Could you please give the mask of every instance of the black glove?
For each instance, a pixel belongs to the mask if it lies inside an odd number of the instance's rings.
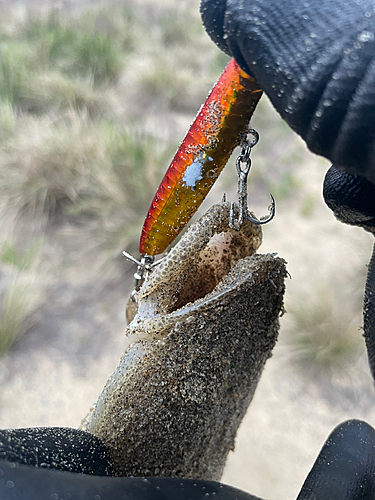
[[[57,428],[45,429],[30,429],[1,431],[0,457],[11,457],[11,461],[0,460],[0,500],[179,500],[205,500],[210,497],[219,500],[257,500],[257,498],[234,488],[210,481],[162,478],[119,478],[102,476],[112,473],[107,451],[97,438],[78,430]],[[302,488],[297,500],[320,499],[318,500],[373,500],[375,496],[375,430],[364,422],[352,420],[338,426],[328,438]],[[57,445],[53,442],[54,433]],[[76,472],[60,472],[68,470]],[[97,452],[92,452],[97,446]]]
[[[373,0],[308,0],[202,0],[201,7],[202,18],[207,31],[215,43],[225,52],[234,57],[244,70],[256,79],[282,117],[306,142],[310,150],[327,158],[350,173],[363,176],[375,184],[375,62],[375,4]]]
[[[306,2],[299,0],[201,0],[201,13],[207,31],[215,43],[225,52],[234,57],[246,72],[255,77],[281,116],[306,142],[310,150],[327,158],[335,164],[334,171],[328,173],[324,187],[324,194],[327,203],[341,221],[361,226],[374,232],[375,224],[375,63],[375,0],[310,0]],[[345,171],[355,176],[344,175]]]
[[[323,194],[326,202],[340,221],[361,227],[375,234],[375,0],[201,0],[201,13],[207,31],[215,43],[225,52],[234,57],[244,70],[256,79],[282,117],[306,142],[310,150],[336,163],[327,173],[323,188]],[[375,380],[375,250],[370,264],[365,294],[364,321],[364,332],[372,375]]]

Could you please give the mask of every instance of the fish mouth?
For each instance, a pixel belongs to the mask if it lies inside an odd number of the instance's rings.
[[[223,202],[215,205],[194,225],[189,230],[156,268],[137,294],[138,310],[134,320],[138,322],[160,315],[171,313],[210,294],[240,259],[254,254],[261,244],[262,240],[262,233],[261,228],[246,219],[238,232],[229,227],[230,203]]]

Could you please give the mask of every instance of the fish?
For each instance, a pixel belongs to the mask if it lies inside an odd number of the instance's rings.
[[[228,227],[231,203],[215,204],[197,223],[193,224],[138,290],[137,311],[126,329],[130,344],[81,427],[100,439],[110,451],[116,476],[156,476],[219,480],[229,451],[233,448],[237,430],[252,398],[266,361],[270,357],[278,335],[279,317],[283,310],[283,298],[287,273],[285,260],[274,254],[257,254],[262,238],[261,226],[245,220],[238,231]],[[235,215],[240,211],[235,204]]]

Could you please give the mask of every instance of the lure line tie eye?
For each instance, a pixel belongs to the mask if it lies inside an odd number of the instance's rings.
[[[254,129],[249,129],[247,133],[244,137],[241,144],[242,150],[236,161],[236,166],[238,177],[238,193],[239,215],[237,220],[235,220],[234,213],[234,202],[231,203],[229,221],[229,227],[237,231],[239,230],[245,218],[258,225],[263,225],[271,221],[275,215],[275,201],[271,193],[271,203],[269,206],[269,212],[268,216],[258,219],[252,216],[248,211],[247,198],[247,180],[251,165],[251,160],[250,156],[251,150],[259,141],[259,133]]]

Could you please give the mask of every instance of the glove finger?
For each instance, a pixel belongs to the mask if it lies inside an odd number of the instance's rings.
[[[364,297],[363,316],[363,333],[365,340],[367,350],[370,369],[374,382],[375,380],[375,244],[372,255],[368,268]]]
[[[375,111],[375,46],[373,24],[373,1],[332,0],[328,2],[285,0],[202,0],[201,7],[202,19],[211,38],[226,52],[233,56],[245,71],[255,77],[285,121],[305,140],[311,151],[324,156],[351,173],[365,177],[375,184],[375,122],[373,118]]]
[[[323,195],[326,203],[333,212],[337,219],[345,223],[361,227],[375,235],[375,186],[367,180],[361,177],[349,174],[334,166],[327,171],[323,186]],[[363,333],[365,340],[370,368],[374,381],[375,379],[375,246],[368,268],[367,278],[365,287],[363,315]]]
[[[344,223],[361,227],[366,230],[375,234],[375,186],[365,178],[347,173],[340,168],[333,166],[327,171],[323,185],[323,194],[325,202],[332,211],[337,219]]]
[[[368,500],[374,498],[375,484],[375,430],[364,422],[356,420],[350,420],[341,424],[333,430],[323,447],[313,467],[305,481],[297,500],[310,500],[314,498],[321,500],[341,499],[356,500]]]

